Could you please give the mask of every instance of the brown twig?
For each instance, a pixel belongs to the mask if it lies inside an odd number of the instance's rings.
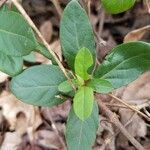
[[[59,140],[61,143],[63,147],[63,150],[66,150],[66,146],[62,138],[59,134],[59,132],[55,124],[55,122],[54,122],[52,117],[50,113],[48,108],[47,107],[46,111],[48,115],[48,118],[51,122],[51,127],[52,127],[54,131],[57,135],[59,139]]]
[[[146,0],[146,4],[148,9],[148,13],[150,13],[150,1],[148,0]]]
[[[62,16],[62,14],[63,10],[62,9],[59,2],[57,1],[59,0],[49,0],[52,2],[56,9],[60,17]]]
[[[19,4],[17,0],[11,0],[16,7],[20,12],[26,20],[28,23],[32,28],[38,36],[43,43],[44,45],[49,51],[55,60],[62,71],[72,86],[75,91],[76,89],[74,85],[71,80],[62,64],[58,58],[54,51],[52,51],[50,46],[46,41],[40,32],[35,25],[31,19],[20,4]]]
[[[1,0],[0,3],[0,8],[5,4],[7,0]]]
[[[100,15],[99,16],[99,24],[98,35],[101,36],[103,30],[105,17],[105,12],[106,11],[102,10]]]
[[[134,116],[138,113],[134,112],[133,114],[125,124],[123,125],[125,128],[130,125],[130,124],[133,120]],[[120,131],[116,131],[115,137],[116,136],[120,133]]]
[[[113,135],[109,138],[108,138],[105,140],[103,145],[105,145],[105,146],[110,143],[113,139],[115,137],[116,137],[120,132],[119,128],[114,135]],[[123,125],[125,128],[132,122],[133,118],[135,115],[136,113],[137,115],[136,111],[130,118],[125,125]]]
[[[143,146],[130,134],[120,122],[116,115],[116,114],[109,110],[111,109],[107,108],[107,107],[101,100],[97,100],[98,104],[99,105],[101,109],[110,120],[113,124],[114,123],[115,126],[119,128],[117,129],[121,129],[120,130],[125,137],[127,137],[128,140],[139,150],[145,150]]]
[[[141,112],[133,106],[130,105],[126,103],[126,102],[119,98],[111,94],[108,95],[113,98],[119,102],[123,104],[132,110],[136,112],[143,117],[149,121],[150,121],[150,117],[149,117],[143,113]]]
[[[104,103],[107,105],[105,106],[113,107],[117,107],[122,108],[129,109],[127,106],[116,104]]]
[[[89,14],[89,5],[88,4],[90,0],[80,0],[81,5],[83,6],[87,14]]]

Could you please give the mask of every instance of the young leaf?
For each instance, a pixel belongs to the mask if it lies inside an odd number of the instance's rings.
[[[130,42],[128,43],[122,44],[113,49],[113,50],[106,58],[106,59],[97,69],[94,76],[97,78],[105,79],[112,83],[112,84],[114,88],[118,88],[122,86],[126,85],[134,80],[145,71],[149,69],[150,67],[150,44],[143,42]]]
[[[94,99],[93,90],[92,88],[83,86],[83,87],[80,88],[75,95],[74,99],[73,100],[73,107],[76,115],[82,120],[86,120],[91,114],[93,109],[93,105]]]
[[[0,22],[0,52],[2,52],[6,54],[6,55],[15,56],[22,56],[27,55],[33,50],[36,48],[37,44],[34,34],[30,26],[29,26],[21,15],[15,12],[11,11],[1,11],[0,14],[0,20],[3,20],[1,21]]]
[[[51,65],[41,65],[39,66],[35,66],[25,70],[24,72],[17,76],[12,79],[10,87],[13,94],[19,99],[26,103],[39,106],[51,106],[62,103],[64,101],[57,98],[56,97],[59,93],[58,89],[58,85],[64,81],[65,79],[64,75],[63,74],[57,66]]]
[[[93,64],[93,60],[92,55],[88,49],[87,48],[83,48],[81,49],[80,49],[76,56],[75,61],[75,73],[83,79],[86,80],[90,79],[90,76],[87,72],[90,66],[91,67]]]
[[[21,57],[14,57],[4,54],[6,53],[0,52],[0,71],[1,71],[11,76],[14,76],[21,72],[23,68],[23,58]]]
[[[91,115],[90,116],[87,120],[83,121],[78,118],[74,112],[73,107],[71,110],[69,114],[68,121],[67,119],[66,136],[67,146],[68,150],[91,150],[93,145],[96,138],[96,132],[98,128],[99,122],[99,118],[98,107],[95,101],[94,103],[93,110]]]
[[[80,76],[76,75],[77,79],[76,81],[78,86],[79,86],[79,87],[84,85],[86,83],[84,81]]]
[[[86,85],[94,89],[94,91],[98,92],[99,93],[105,93],[103,94],[111,92],[113,90],[113,86],[112,85],[109,81],[102,79],[93,79]]]
[[[60,27],[60,37],[61,45],[63,50],[63,54],[69,66],[74,70],[74,67],[75,57],[80,49],[84,47],[88,48],[92,54],[94,59],[95,59],[96,51],[95,46],[94,37],[91,25],[85,11],[80,5],[77,0],[72,0],[67,6],[64,11],[61,22]]]
[[[102,4],[106,10],[108,12],[112,14],[116,14],[121,13],[128,10],[129,9],[133,6],[136,0],[101,0]]]
[[[73,89],[69,82],[67,81],[62,82],[60,85],[59,83],[58,89],[60,92],[67,93],[72,91]]]

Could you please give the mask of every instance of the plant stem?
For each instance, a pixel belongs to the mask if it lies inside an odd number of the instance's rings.
[[[150,121],[150,117],[149,117],[143,113],[138,110],[134,107],[128,104],[124,101],[117,97],[111,94],[108,94],[108,95],[118,101],[126,106],[132,110],[136,112],[140,115],[147,119],[149,121]]]
[[[59,3],[58,0],[49,0],[52,2],[56,9],[60,17],[61,17],[62,13],[63,12]]]
[[[120,122],[115,113],[114,113],[110,110],[109,109],[101,100],[97,100],[99,107],[100,105],[101,110],[103,110],[105,114],[110,120],[111,122],[115,124],[115,126],[119,128],[120,130],[124,135],[124,136],[128,137],[126,138],[129,139],[130,142],[139,150],[145,150],[143,146],[130,134]]]
[[[48,49],[52,56],[55,60],[58,65],[66,77],[73,88],[74,90],[76,89],[70,78],[67,73],[65,69],[58,58],[56,54],[52,51],[50,46],[46,41],[40,32],[35,25],[31,19],[20,4],[16,1],[18,0],[11,0],[16,7],[20,12],[26,20],[28,23],[39,37],[43,43],[46,48]]]
[[[0,8],[5,4],[7,0],[1,0],[0,3]]]

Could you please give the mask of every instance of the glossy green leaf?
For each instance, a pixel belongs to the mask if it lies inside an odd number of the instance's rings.
[[[92,113],[88,119],[84,121],[80,120],[76,115],[74,112],[73,107],[71,110],[69,114],[69,115],[67,122],[66,131],[66,136],[67,146],[68,150],[91,150],[96,138],[96,132],[98,128],[99,122],[99,116],[98,107],[95,101]]]
[[[14,57],[4,54],[6,53],[0,52],[0,71],[1,71],[11,76],[14,76],[21,72],[23,68],[23,58],[21,57]]]
[[[88,71],[88,70],[93,64],[93,60],[92,55],[88,49],[87,48],[84,48],[80,49],[75,58],[75,73],[83,79],[86,80],[90,79],[90,76],[87,71]]]
[[[62,82],[60,85],[59,83],[58,89],[60,92],[67,93],[72,91],[73,89],[71,85],[68,81],[66,81]]]
[[[105,93],[103,94],[111,92],[113,90],[113,86],[112,85],[109,81],[102,79],[93,79],[86,85],[94,89],[94,91],[98,92],[99,93]]]
[[[61,22],[60,27],[60,39],[63,52],[63,54],[68,63],[70,67],[74,70],[74,67],[75,57],[80,49],[84,47],[88,48],[92,54],[95,61],[96,50],[95,47],[94,37],[91,24],[90,24],[89,20],[85,11],[80,5],[77,0],[72,0],[67,6],[64,11]]]
[[[11,40],[8,36],[10,30],[9,28],[13,28],[15,25],[13,20],[11,20],[11,18],[6,15],[9,13],[11,13],[11,11],[9,11],[9,9],[7,5],[4,5],[0,10],[0,20],[3,20],[1,21],[0,22],[0,71],[1,71],[11,76],[14,76],[18,74],[22,71],[23,67],[23,59],[22,57],[18,57],[18,55],[14,54],[17,52],[12,53],[12,50],[10,46],[11,45],[13,44],[15,49],[16,43],[13,43],[14,40],[11,41]],[[8,26],[8,30],[4,30],[7,29],[7,25]],[[9,25],[10,23],[11,21],[11,25]],[[15,29],[18,30],[18,28]],[[13,35],[12,38],[13,40]],[[4,21],[3,19],[4,17]],[[7,21],[8,19],[8,23]],[[16,20],[15,21],[16,23]],[[15,39],[15,36],[14,37]]]
[[[35,66],[25,70],[24,72],[17,76],[12,79],[10,88],[12,92],[17,98],[26,103],[39,106],[51,106],[62,103],[64,101],[55,97],[59,94],[58,87],[58,85],[64,81],[65,79],[64,75],[63,74],[57,66],[51,65],[41,65],[39,66]]]
[[[27,55],[33,50],[36,48],[37,44],[34,34],[30,26],[29,26],[21,15],[15,12],[11,11],[4,11],[0,12],[0,20],[3,20],[1,21],[0,22],[0,52],[2,52],[6,54],[6,55],[15,56],[22,56]]]
[[[134,5],[136,0],[101,0],[102,4],[106,10],[108,12],[112,14],[116,14],[121,13],[128,10],[129,9]]]
[[[79,89],[75,95],[74,99],[73,100],[73,106],[75,114],[82,120],[86,120],[91,114],[93,109],[93,105],[94,99],[93,90],[92,88],[83,86],[84,87],[79,88]]]
[[[140,75],[144,72],[150,68],[150,44],[143,42],[131,42],[123,44],[122,44],[113,49],[111,53],[106,57],[106,59],[97,69],[94,76],[97,78],[105,79],[112,83],[112,84],[114,88],[118,88],[122,86],[126,85],[136,79]]]

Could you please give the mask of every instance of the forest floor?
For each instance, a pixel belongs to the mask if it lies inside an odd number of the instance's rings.
[[[70,102],[68,101],[61,105],[50,108],[39,108],[24,104],[16,99],[10,92],[8,86],[9,86],[10,78],[4,73],[0,72],[0,132],[0,150],[64,150],[66,144],[64,138],[65,126],[70,107]],[[98,37],[101,37],[104,41],[97,39],[97,53],[98,59],[101,63],[108,52],[118,44],[132,40],[140,40],[150,42],[150,28],[142,29],[134,35],[128,33],[137,29],[150,25],[150,14],[148,10],[148,5],[146,4],[146,0],[138,0],[133,8],[127,12],[116,15],[110,15],[105,12],[101,6],[99,0],[91,0],[91,12],[89,16],[94,29]],[[60,7],[57,11],[53,3],[56,0],[23,0],[23,6],[51,47],[57,54],[61,60],[63,60],[59,38],[59,26],[62,12],[69,0],[58,0]],[[98,97],[114,112],[118,115],[120,121],[130,133],[133,136],[141,143],[146,150],[150,150],[150,124],[147,120],[109,96],[99,94]],[[150,71],[148,71],[135,81],[128,85],[113,92],[113,94],[132,106],[136,106],[136,108],[150,117]],[[93,150],[136,150],[132,144],[128,140],[108,118],[104,114],[101,110],[99,115],[100,119],[99,128],[97,132],[97,136]],[[39,64],[50,64],[51,62],[38,53],[34,53],[33,57],[28,58],[24,63],[26,67]]]

